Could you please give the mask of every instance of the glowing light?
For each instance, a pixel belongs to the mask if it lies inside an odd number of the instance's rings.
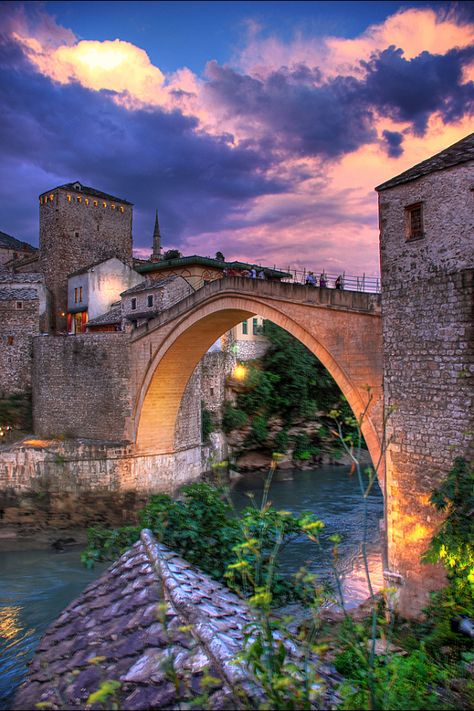
[[[243,364],[240,364],[236,365],[232,373],[232,377],[238,381],[242,381],[246,379],[247,375],[247,369]]]

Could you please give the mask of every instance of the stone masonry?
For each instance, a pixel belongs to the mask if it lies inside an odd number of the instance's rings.
[[[474,285],[474,253],[473,249],[474,219],[474,154],[471,161],[429,172],[430,162],[405,182],[390,181],[379,189],[382,283],[382,314],[384,349],[384,391],[385,409],[388,416],[387,437],[389,443],[386,460],[387,486],[386,496],[389,567],[394,579],[400,582],[400,609],[406,615],[417,614],[427,601],[427,592],[445,583],[442,569],[420,564],[420,556],[426,549],[439,520],[428,500],[432,491],[445,477],[457,456],[473,459],[474,330],[473,325]],[[423,235],[411,240],[408,221],[411,206],[422,204]]]
[[[85,254],[88,265],[114,256],[128,264],[132,263],[132,206],[129,202],[83,186],[79,183],[72,183],[55,188],[40,196],[40,260],[41,270],[52,296],[52,328],[61,331],[66,331],[67,291],[67,275],[85,267]]]

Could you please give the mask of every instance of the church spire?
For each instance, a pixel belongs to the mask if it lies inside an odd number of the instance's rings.
[[[159,223],[158,216],[158,210],[156,210],[155,222],[153,236],[153,240],[152,261],[159,261],[162,259],[161,250],[161,236]]]

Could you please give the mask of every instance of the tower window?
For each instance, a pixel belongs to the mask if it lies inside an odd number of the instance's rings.
[[[17,301],[16,304],[16,308],[19,309],[23,309],[23,302],[21,301]]]
[[[242,322],[242,333],[245,335],[249,334],[248,333],[248,324],[247,320],[246,320]]]
[[[115,210],[116,207],[115,204],[111,204],[111,209],[114,210]]]
[[[14,342],[14,337],[12,336],[7,336],[7,345],[12,346]]]
[[[49,198],[51,203],[52,201],[53,203],[54,198],[54,194],[50,194]]]
[[[71,195],[68,194],[67,196],[67,200],[70,204],[71,202]]]
[[[104,200],[103,205],[103,207],[106,208],[107,206],[107,204]]]
[[[82,196],[77,196],[77,202],[80,203],[82,202]]]
[[[137,299],[135,297],[131,299],[131,308],[132,310],[136,310],[137,303]]]
[[[78,302],[78,289],[77,286],[74,290],[74,301],[76,305]]]
[[[82,303],[83,295],[83,288],[81,285],[79,288],[79,303]]]
[[[152,307],[153,305],[154,298],[153,295],[148,295],[147,299],[147,303],[148,307]]]
[[[252,322],[253,328],[253,335],[258,335],[258,320],[257,318],[253,318]]]
[[[124,213],[124,207],[122,206],[120,206],[119,209],[121,213]]]
[[[89,205],[89,198],[85,198],[85,204],[88,205]]]
[[[79,232],[76,231],[75,234],[75,238],[79,238]]]
[[[424,237],[423,222],[423,204],[420,202],[407,206],[405,209],[405,217],[406,237],[407,241],[419,239]]]
[[[99,201],[95,200],[93,202],[94,207],[98,207],[98,202]]]

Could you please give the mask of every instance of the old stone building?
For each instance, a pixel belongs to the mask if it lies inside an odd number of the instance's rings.
[[[67,315],[68,333],[82,333],[86,331],[87,322],[107,313],[115,302],[119,300],[122,292],[141,283],[145,280],[126,263],[115,257],[110,258],[87,266],[68,276]]]
[[[0,273],[0,393],[4,396],[32,391],[32,365],[33,337],[41,333],[47,333],[49,329],[49,299],[42,275],[37,273],[13,274],[6,271]]]
[[[60,186],[40,195],[40,267],[51,295],[52,326],[57,331],[67,332],[67,280],[69,275],[94,263],[114,257],[132,266],[132,203],[75,182]]]
[[[25,242],[19,240],[1,231],[0,232],[0,269],[9,268],[9,264],[25,257],[31,257],[36,255],[37,249]]]
[[[379,186],[380,240],[382,279],[382,316],[384,347],[384,397],[388,423],[387,427],[386,490],[389,549],[397,552],[389,562],[391,571],[401,576],[401,609],[407,611],[419,610],[427,601],[426,591],[442,584],[444,579],[441,570],[415,562],[427,547],[437,521],[428,500],[432,490],[446,475],[457,456],[473,459],[474,404],[473,400],[474,346],[473,306],[474,296],[474,133],[438,154]],[[424,578],[424,585],[416,584]]]

